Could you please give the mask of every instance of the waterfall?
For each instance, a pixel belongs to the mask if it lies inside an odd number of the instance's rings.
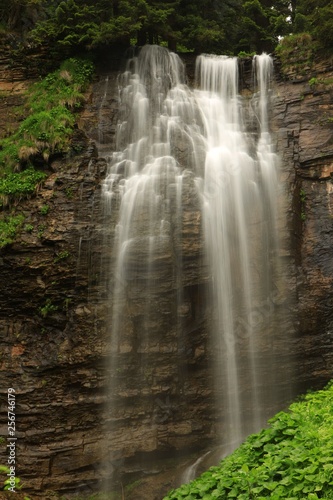
[[[278,305],[283,293],[279,281],[278,236],[277,226],[278,164],[269,129],[269,102],[271,94],[272,62],[268,55],[256,56],[253,61],[254,91],[252,98],[241,98],[238,87],[238,59],[232,57],[203,55],[197,58],[194,91],[186,85],[185,68],[178,56],[159,46],[145,46],[128,64],[119,81],[121,118],[117,132],[117,151],[110,156],[108,174],[102,187],[106,217],[115,221],[110,284],[111,309],[110,316],[111,345],[110,378],[110,443],[112,468],[125,448],[124,437],[119,438],[121,414],[144,421],[144,429],[137,431],[136,427],[129,431],[129,446],[136,454],[158,450],[161,432],[167,432],[168,421],[178,412],[171,402],[186,397],[186,378],[190,376],[184,368],[186,354],[183,319],[189,306],[185,299],[190,264],[189,251],[185,241],[189,218],[198,219],[197,239],[204,235],[203,247],[191,236],[207,271],[204,281],[209,288],[208,302],[212,312],[209,348],[213,357],[216,405],[223,416],[215,444],[223,444],[225,453],[236,447],[249,433],[259,430],[275,409],[274,385],[277,374],[278,353],[272,338],[272,322],[278,330]],[[171,379],[178,382],[178,389],[170,389]],[[136,408],[130,407],[127,401],[135,401]],[[163,301],[156,297],[162,291]],[[171,358],[174,367],[169,374]]]
[[[238,63],[236,58],[209,56],[199,56],[197,70],[198,86],[204,90],[197,93],[197,100],[205,118],[205,133],[207,144],[204,180],[200,182],[203,201],[202,205],[207,253],[212,273],[212,297],[216,312],[215,324],[212,336],[217,356],[215,364],[217,387],[221,405],[225,406],[225,445],[231,450],[240,443],[248,433],[259,430],[264,424],[267,413],[267,391],[261,388],[271,380],[270,370],[263,373],[261,355],[273,370],[275,355],[264,348],[267,318],[256,319],[264,304],[275,290],[276,270],[277,265],[276,208],[278,187],[277,174],[277,158],[272,149],[271,138],[268,130],[269,86],[272,75],[272,60],[267,54],[255,57],[254,66],[259,95],[253,97],[252,110],[258,122],[259,138],[249,138],[249,131],[245,128],[244,111],[238,91]]]

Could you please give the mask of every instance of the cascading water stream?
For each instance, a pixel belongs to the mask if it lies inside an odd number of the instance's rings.
[[[195,91],[191,91],[185,84],[184,66],[177,56],[158,46],[145,46],[130,62],[120,81],[121,110],[122,115],[117,134],[117,152],[112,155],[108,175],[103,186],[106,215],[117,213],[112,261],[111,361],[110,416],[111,441],[116,442],[116,431],[120,412],[132,410],[122,408],[121,397],[125,393],[146,401],[137,411],[144,414],[146,436],[141,442],[131,444],[138,452],[149,451],[149,440],[158,439],[159,426],[167,421],[172,412],[167,403],[156,400],[156,394],[170,396],[168,389],[156,383],[156,363],[163,363],[163,355],[173,356],[176,368],[173,374],[179,381],[181,395],[187,374],[181,368],[184,345],[182,330],[182,314],[185,280],[183,266],[183,206],[190,185],[193,193],[201,200],[201,218],[211,285],[210,302],[213,313],[210,346],[214,359],[216,401],[223,414],[223,421],[216,444],[224,446],[224,453],[231,451],[250,433],[258,430],[275,409],[271,392],[276,369],[276,354],[272,348],[268,325],[276,313],[275,303],[278,297],[278,251],[276,221],[278,184],[277,177],[277,158],[272,149],[268,117],[270,83],[272,76],[272,59],[265,54],[254,58],[254,70],[257,92],[251,101],[242,99],[238,90],[238,62],[236,58],[204,55],[197,58]],[[173,300],[173,305],[161,306],[156,303],[157,283],[162,277],[164,283],[159,285]],[[164,322],[165,339],[156,336],[158,317]],[[168,345],[169,331],[174,328],[178,346]],[[245,120],[255,122],[256,134],[247,129]],[[135,297],[146,296],[144,307]],[[170,317],[177,315],[173,328]],[[115,455],[122,454],[120,444]]]
[[[225,408],[224,431],[225,451],[230,451],[241,442],[248,433],[258,430],[264,425],[267,409],[266,393],[260,386],[269,382],[271,374],[262,372],[260,356],[264,356],[273,369],[273,353],[263,353],[264,334],[265,324],[256,324],[253,318],[261,304],[273,291],[273,281],[277,257],[275,208],[277,201],[277,187],[276,155],[272,151],[267,115],[268,103],[267,95],[272,74],[272,62],[268,55],[264,54],[254,59],[255,72],[259,89],[259,96],[253,106],[258,109],[259,139],[250,141],[242,116],[244,112],[238,90],[238,59],[212,56],[201,56],[198,61],[197,77],[202,91],[198,92],[197,100],[205,118],[205,133],[207,140],[207,149],[203,185],[200,181],[203,200],[203,212],[207,253],[213,276],[212,299],[216,309],[216,316],[212,339],[217,353],[216,370],[217,392],[220,396],[220,403]]]

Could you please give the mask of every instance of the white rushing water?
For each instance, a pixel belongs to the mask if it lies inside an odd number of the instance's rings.
[[[269,373],[262,373],[260,355],[264,324],[255,320],[265,299],[273,292],[272,283],[277,255],[276,225],[277,181],[277,157],[272,151],[271,138],[268,130],[269,88],[272,75],[272,60],[265,54],[254,58],[254,69],[258,92],[252,102],[251,116],[258,121],[258,139],[252,139],[244,123],[242,100],[238,93],[238,63],[236,58],[209,56],[199,56],[197,68],[198,85],[204,90],[197,93],[197,100],[205,118],[205,133],[207,144],[204,179],[200,181],[203,199],[203,210],[207,252],[213,275],[213,292],[212,299],[216,308],[216,321],[212,339],[217,353],[216,370],[217,392],[225,409],[225,422],[226,442],[231,450],[241,442],[247,434],[260,429],[265,422],[267,401],[265,391],[260,390],[262,383],[269,387]],[[270,354],[265,353],[267,363]]]
[[[254,93],[252,99],[239,97],[238,60],[232,57],[203,55],[196,60],[196,90],[186,87],[184,66],[176,55],[158,46],[144,46],[137,57],[129,61],[127,69],[120,79],[120,99],[122,115],[117,134],[117,151],[110,160],[109,172],[102,189],[107,213],[111,215],[115,205],[119,211],[113,255],[116,269],[112,294],[114,303],[112,318],[112,350],[115,354],[125,347],[122,337],[128,281],[145,279],[143,291],[147,296],[138,355],[144,352],[144,343],[148,341],[153,304],[151,300],[155,284],[155,262],[162,258],[173,237],[171,226],[181,219],[184,182],[188,175],[194,176],[197,193],[201,200],[206,255],[211,277],[211,302],[214,313],[211,344],[215,359],[216,398],[225,416],[220,440],[228,451],[238,445],[248,433],[256,431],[265,423],[274,380],[275,361],[270,357],[266,332],[271,313],[269,306],[276,295],[277,245],[276,215],[277,209],[277,158],[273,150],[269,128],[269,107],[272,60],[266,53],[253,59]],[[182,255],[179,251],[172,274],[178,289],[176,301],[182,302]],[[177,147],[181,140],[188,151],[182,158]],[[113,358],[113,370],[117,372],[117,360]]]

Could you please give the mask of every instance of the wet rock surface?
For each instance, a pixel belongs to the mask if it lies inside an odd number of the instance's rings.
[[[277,148],[281,158],[282,177],[286,182],[286,204],[288,215],[288,231],[291,237],[291,254],[295,264],[295,271],[291,273],[295,298],[297,324],[295,329],[297,346],[296,370],[298,385],[303,391],[309,384],[313,387],[320,386],[332,377],[332,294],[333,290],[332,257],[333,220],[332,216],[333,126],[333,87],[332,83],[333,71],[331,60],[320,62],[314,69],[317,83],[311,84],[310,78],[297,79],[290,76],[292,81],[279,81],[277,85],[273,119],[277,140]]]
[[[1,392],[4,399],[8,387],[15,388],[16,399],[17,475],[23,479],[26,489],[44,496],[48,490],[73,490],[96,479],[95,465],[98,460],[98,429],[101,417],[100,410],[104,399],[102,362],[104,349],[101,328],[104,315],[97,284],[99,269],[94,268],[92,261],[100,259],[100,248],[92,242],[98,240],[98,218],[99,183],[105,168],[104,162],[96,158],[96,149],[86,140],[81,145],[86,150],[82,156],[52,163],[53,172],[35,198],[17,206],[16,210],[26,216],[19,240],[1,252]],[[1,435],[7,436],[6,408],[2,406]],[[6,463],[6,456],[3,452],[0,463]],[[96,300],[89,300],[89,292]],[[40,208],[48,206],[47,213]]]

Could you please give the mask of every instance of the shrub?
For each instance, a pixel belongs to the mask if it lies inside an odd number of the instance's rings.
[[[31,167],[19,173],[9,173],[4,177],[0,179],[0,207],[8,205],[13,198],[19,199],[35,192],[37,186],[46,176],[45,172],[37,171]]]
[[[17,215],[9,216],[0,219],[0,248],[2,248],[9,244],[13,242],[16,236],[18,230],[21,226],[24,220],[24,216],[21,214]]]
[[[58,310],[58,306],[54,305],[51,300],[51,299],[48,298],[45,303],[44,305],[39,308],[39,311],[42,317],[45,318],[50,314],[57,311]]]
[[[304,74],[308,71],[308,67],[312,65],[315,54],[317,49],[317,45],[314,41],[309,33],[299,33],[284,37],[276,48],[275,51],[282,63],[282,70],[285,72],[293,71],[297,74]]]
[[[23,120],[17,131],[10,136],[0,141],[0,174],[2,173],[0,180],[0,198],[2,202],[0,206],[4,206],[14,197],[32,193],[35,187],[42,179],[42,172],[34,172],[33,165],[47,163],[51,155],[58,153],[65,153],[69,151],[75,122],[75,116],[74,112],[80,109],[84,101],[83,91],[93,75],[93,66],[91,62],[72,58],[63,63],[60,69],[50,74],[42,80],[32,86],[29,90],[26,107],[29,113],[27,117]]]
[[[284,499],[297,500],[325,498],[325,500],[333,499],[333,383],[325,389],[305,396],[304,400],[291,405],[288,412],[281,412],[269,421],[270,427],[250,437],[232,454],[223,460],[219,466],[211,468],[196,480],[170,492],[163,500],[202,499],[230,499],[245,500],[254,499],[263,500],[269,498],[273,500]]]
[[[40,214],[43,215],[47,215],[49,213],[49,209],[50,209],[49,205],[44,205],[40,207]]]

